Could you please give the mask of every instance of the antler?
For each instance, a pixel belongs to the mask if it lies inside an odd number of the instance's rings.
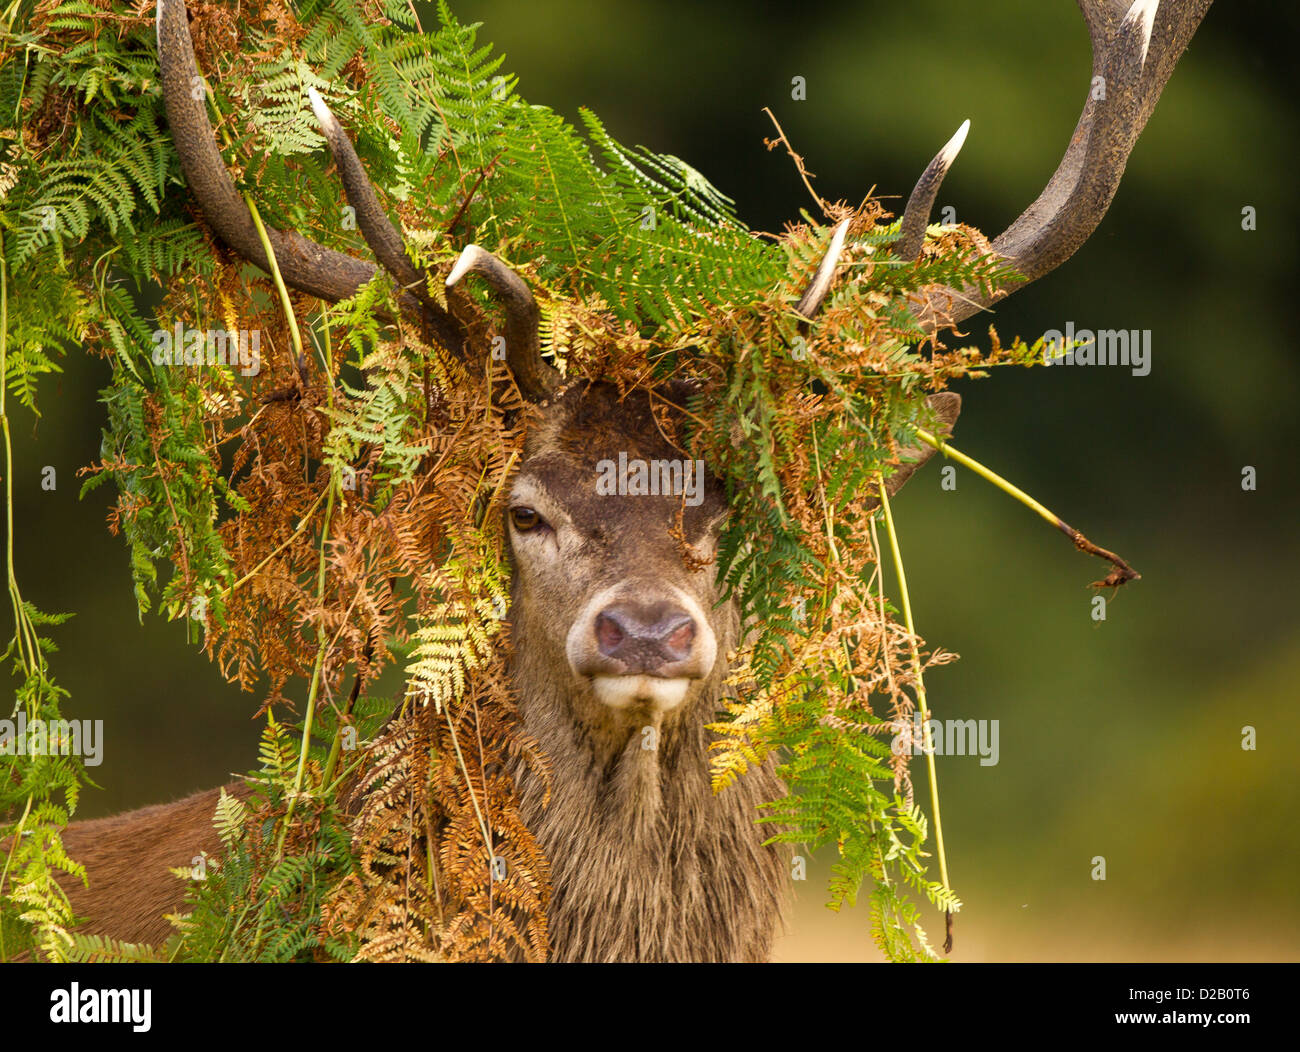
[[[971,122],[966,119],[945,146],[929,164],[916,184],[908,200],[900,227],[900,236],[894,247],[894,252],[899,258],[914,263],[920,256],[932,208],[943,180],[965,141]]]
[[[269,272],[269,262],[247,206],[236,190],[219,152],[205,105],[206,92],[196,65],[184,0],[157,0],[157,43],[164,103],[172,135],[188,185],[205,219],[221,239],[240,256]],[[267,227],[266,233],[285,284],[332,303],[349,297],[374,276],[376,268],[370,263],[325,247],[294,232]],[[439,340],[453,353],[464,355],[464,335],[458,323],[426,292],[422,279],[412,282],[413,270],[399,246],[397,255],[405,264],[405,270],[394,274],[407,292],[402,304],[417,317],[422,311]],[[353,200],[358,216],[373,224],[375,212],[384,226],[390,227],[371,191],[365,209]],[[392,253],[377,254],[386,267],[393,271]]]
[[[809,284],[795,308],[798,313],[810,319],[818,312],[833,282],[834,272],[843,248],[850,221],[845,219],[838,224],[833,233],[831,241]]]
[[[404,291],[415,298],[428,314],[431,326],[443,344],[460,357],[464,359],[464,339],[458,324],[428,292],[425,273],[411,263],[401,234],[388,219],[351,141],[315,88],[309,87],[308,94],[313,111],[333,157],[347,198],[355,213],[357,226],[376,258],[395,279]]]
[[[226,244],[246,259],[269,272],[269,261],[250,215],[222,161],[204,103],[205,94],[194,57],[184,0],[157,0],[157,40],[165,107],[186,180],[207,221]],[[403,306],[426,319],[442,344],[463,359],[466,341],[460,324],[427,292],[426,276],[409,261],[401,234],[387,218],[351,142],[319,94],[309,88],[311,105],[336,163],[346,195],[355,212],[359,229],[380,263],[393,275],[403,290]],[[445,284],[450,288],[468,271],[481,272],[506,303],[507,364],[523,396],[532,402],[546,398],[559,383],[559,372],[541,357],[538,307],[526,284],[499,259],[473,244],[463,252]],[[349,297],[375,274],[374,265],[327,248],[297,234],[268,228],[267,234],[281,274],[288,285],[330,302]]]
[[[917,316],[928,330],[960,321],[1053,270],[1071,256],[1095,230],[1108,210],[1131,152],[1175,66],[1214,0],[1076,0],[1089,30],[1093,54],[1092,83],[1071,141],[1054,175],[1036,201],[992,243],[993,251],[1007,260],[1022,277],[989,293],[971,287],[960,291],[936,286],[916,295]]]
[[[526,283],[505,262],[478,246],[471,244],[464,249],[446,280],[447,288],[455,286],[465,274],[472,272],[480,273],[503,300],[506,312],[506,358],[508,366],[524,398],[533,402],[544,401],[560,383],[559,371],[541,357],[539,327],[539,308]]]
[[[900,228],[900,235],[894,251],[901,258],[912,262],[919,258],[932,207],[944,178],[965,141],[971,123],[967,119],[926,168],[909,197]],[[827,250],[795,310],[806,318],[812,318],[819,310],[833,282],[835,268],[842,253],[849,222],[845,220],[836,226]]]
[[[1089,30],[1093,54],[1091,87],[1070,143],[1054,175],[1036,201],[992,243],[992,250],[1011,264],[1021,277],[994,290],[991,295],[972,286],[960,291],[936,285],[913,295],[913,304],[922,326],[933,333],[942,324],[955,324],[1056,268],[1081,246],[1101,222],[1116,191],[1129,156],[1175,66],[1214,0],[1076,0]],[[894,253],[911,262],[919,257],[932,206],[943,178],[967,136],[968,120],[925,170],[909,198]],[[842,224],[797,309],[808,318],[818,310],[828,290],[843,245]]]
[[[899,257],[911,261],[919,258],[932,207],[943,179],[964,143],[970,124],[968,119],[928,166],[914,188],[906,206],[895,251]],[[812,318],[819,310],[832,284],[835,268],[842,253],[849,220],[843,220],[835,229],[829,246],[808,286],[796,307],[796,311],[807,318]]]
[[[540,402],[559,384],[559,372],[543,358],[539,334],[537,301],[522,278],[489,252],[472,243],[462,252],[445,283],[449,290],[471,269],[483,274],[506,305],[506,365],[527,402]],[[361,160],[338,121],[315,88],[308,88],[308,95],[334,159],[348,202],[356,212],[356,225],[378,261],[428,309],[441,309],[425,288],[425,275],[411,265],[401,236],[384,214]]]
[[[506,361],[512,375],[526,401],[539,401],[547,397],[559,383],[559,373],[541,357],[538,307],[526,283],[497,257],[472,244],[463,251],[444,285],[450,290],[466,272],[475,271],[484,275],[504,302],[506,310]],[[401,236],[386,217],[352,143],[318,93],[309,88],[310,102],[332,153],[348,199],[356,212],[357,224],[375,256],[400,283],[428,307],[438,308],[438,304],[428,296],[424,274],[411,264]]]

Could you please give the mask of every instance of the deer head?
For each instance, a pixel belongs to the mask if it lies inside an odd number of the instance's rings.
[[[466,361],[478,353],[456,308],[460,285],[472,276],[487,283],[503,307],[508,370],[529,410],[526,446],[505,510],[513,579],[513,668],[524,726],[563,767],[549,811],[525,776],[522,792],[553,866],[552,930],[556,959],[763,959],[781,906],[784,867],[753,826],[753,806],[778,788],[769,768],[751,785],[713,798],[708,786],[706,725],[715,713],[729,659],[745,633],[734,607],[723,602],[710,562],[728,509],[722,485],[703,465],[687,458],[674,436],[691,389],[681,380],[623,395],[610,383],[566,381],[541,352],[538,306],[526,282],[498,257],[476,245],[467,246],[445,277],[416,268],[383,210],[348,137],[316,93],[311,102],[365,241],[401,289],[400,305],[450,353]],[[930,332],[956,323],[1062,264],[1101,223],[1129,154],[1210,0],[1077,0],[1092,38],[1094,75],[1106,90],[1090,94],[1058,169],[1038,199],[991,246],[1019,276],[997,290],[928,288],[911,305]],[[167,113],[189,189],[211,228],[233,251],[265,270],[269,266],[259,235],[222,162],[201,94],[183,0],[158,0],[158,45]],[[286,284],[329,302],[347,298],[375,274],[374,265],[319,246],[296,234],[271,230],[268,237]],[[907,202],[894,252],[907,261],[920,257],[934,199],[969,130],[966,123],[926,168]],[[850,229],[847,219],[835,229],[820,265],[792,309],[811,325],[832,286]],[[939,433],[949,434],[960,410],[959,396],[944,392],[928,400]],[[886,489],[894,494],[933,452],[908,449]],[[439,278],[448,290],[447,307],[428,291]],[[645,733],[655,736],[656,748],[642,748]]]

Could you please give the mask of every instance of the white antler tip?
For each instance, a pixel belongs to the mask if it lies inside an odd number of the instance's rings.
[[[970,127],[970,120],[966,119],[940,153],[944,167],[950,166],[965,143]]]
[[[309,86],[307,90],[310,103],[314,114],[324,133],[331,133],[337,126],[337,122],[325,101],[314,87]]]
[[[463,276],[474,268],[483,251],[478,245],[470,244],[465,247],[445,281],[445,286],[449,288],[457,284]]]
[[[1123,28],[1127,30],[1131,27],[1135,27],[1142,33],[1141,64],[1144,68],[1153,32],[1154,20],[1160,0],[1135,0],[1124,18]]]

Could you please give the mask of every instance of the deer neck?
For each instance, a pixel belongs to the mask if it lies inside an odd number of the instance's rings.
[[[608,710],[567,673],[562,653],[552,653],[554,633],[530,632],[527,621],[515,621],[513,674],[524,732],[535,738],[550,761],[549,783],[534,770],[517,770],[524,819],[538,838],[551,866],[553,899],[548,914],[553,961],[766,961],[789,887],[785,852],[762,844],[772,831],[756,825],[758,803],[784,795],[770,765],[752,772],[718,795],[712,791],[709,768],[710,723],[716,718],[727,669],[723,657],[682,708],[667,714]]]

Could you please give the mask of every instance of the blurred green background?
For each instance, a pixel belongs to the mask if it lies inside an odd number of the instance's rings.
[[[997,308],[999,333],[1033,338],[1052,327],[1152,329],[1151,375],[1120,368],[1008,370],[958,388],[966,399],[955,441],[1143,572],[1095,624],[1086,585],[1103,571],[1023,508],[960,468],[955,492],[942,492],[934,465],[912,482],[896,510],[920,633],[963,657],[928,679],[936,717],[999,720],[1001,762],[983,768],[973,756],[938,761],[950,871],[966,909],[957,917],[955,960],[1295,960],[1300,954],[1296,683],[1300,678],[1296,377],[1291,315],[1297,284],[1294,213],[1297,116],[1288,51],[1300,25],[1294,5],[1220,1],[1210,12],[1147,127],[1104,224],[1071,262]],[[925,0],[787,4],[458,0],[452,8],[506,54],[524,97],[572,116],[588,105],[619,139],[683,157],[734,198],[752,228],[773,231],[813,205],[783,152],[763,149],[770,105],[829,199],[906,194],[925,163],[965,117],[973,131],[937,202],[993,235],[1018,215],[1051,175],[1074,125],[1090,73],[1086,32],[1071,0]],[[257,698],[228,687],[179,625],[136,619],[125,548],[104,529],[109,486],[78,502],[76,469],[97,458],[104,363],[74,354],[44,389],[41,421],[16,416],[19,582],[39,608],[78,613],[59,631],[56,676],[71,692],[67,716],[107,720],[106,756],[80,814],[97,816],[211,786],[254,763]],[[783,960],[875,959],[862,909],[837,916],[824,909],[826,857],[810,873],[777,954]],[[1258,469],[1258,491],[1242,492],[1244,465]],[[791,100],[792,77],[806,77],[807,101]],[[1242,207],[1257,209],[1258,230],[1242,231]],[[57,469],[57,489],[41,490],[43,466]],[[1244,726],[1257,728],[1258,749],[1241,749]],[[1107,880],[1090,879],[1096,855],[1106,857]],[[942,919],[928,913],[931,935],[942,940]]]

